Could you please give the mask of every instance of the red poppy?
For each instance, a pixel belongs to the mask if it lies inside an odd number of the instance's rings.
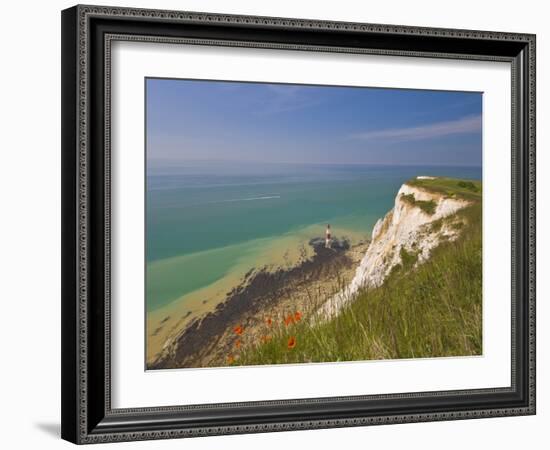
[[[294,320],[297,322],[301,320],[302,316],[302,314],[298,311],[296,312],[295,312],[294,316]]]
[[[288,343],[287,345],[288,349],[293,349],[296,345],[296,338],[293,336],[288,339]]]
[[[239,325],[235,327],[233,331],[238,335],[242,335],[242,334],[244,330],[242,326],[240,325]]]
[[[272,320],[270,317],[266,319],[266,323],[268,326],[272,326]]]
[[[288,315],[284,320],[285,325],[288,326],[294,322],[294,318],[293,315]]]

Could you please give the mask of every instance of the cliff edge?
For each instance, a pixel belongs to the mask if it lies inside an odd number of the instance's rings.
[[[357,269],[354,277],[349,285],[321,306],[318,313],[321,318],[328,319],[336,315],[347,304],[352,301],[359,290],[379,287],[396,267],[415,267],[428,259],[432,250],[445,240],[454,241],[460,234],[464,224],[462,218],[456,216],[456,212],[471,204],[468,194],[475,192],[480,188],[470,182],[435,177],[419,176],[403,184],[396,195],[394,206],[383,218],[378,220],[373,229],[371,243]],[[458,187],[458,191],[445,189],[446,185],[452,181]]]

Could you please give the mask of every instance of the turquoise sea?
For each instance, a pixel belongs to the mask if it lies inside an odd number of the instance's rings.
[[[306,245],[308,238],[323,235],[326,223],[330,223],[335,237],[347,235],[355,239],[368,236],[375,222],[392,207],[396,193],[403,182],[417,175],[446,176],[481,180],[481,167],[347,165],[313,165],[246,163],[241,164],[222,162],[210,163],[194,162],[185,165],[149,164],[147,174],[146,215],[147,311],[154,311],[195,292],[207,292],[208,287],[217,284],[223,288],[230,284],[232,273],[237,279],[243,272],[275,259],[286,258],[296,248],[298,241]],[[226,285],[220,282],[228,279]]]

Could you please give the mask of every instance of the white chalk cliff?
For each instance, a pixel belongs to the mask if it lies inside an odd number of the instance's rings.
[[[378,220],[373,229],[370,244],[356,271],[354,278],[348,286],[328,301],[322,305],[319,311],[319,318],[329,318],[337,314],[345,305],[353,300],[356,294],[360,289],[380,286],[394,267],[402,263],[402,249],[411,254],[415,254],[417,258],[415,264],[420,264],[428,259],[432,250],[444,239],[453,240],[457,238],[460,232],[459,227],[453,225],[453,220],[442,221],[441,226],[433,226],[433,222],[452,215],[469,204],[467,201],[448,197],[443,194],[404,184],[399,190],[396,197],[394,206],[383,218]],[[432,215],[413,203],[419,201],[434,202],[435,208]],[[418,179],[427,179],[431,177],[418,177]],[[414,195],[414,201],[406,201],[411,199]]]

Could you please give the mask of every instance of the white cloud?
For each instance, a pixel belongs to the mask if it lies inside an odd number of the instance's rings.
[[[463,117],[460,119],[413,127],[387,129],[377,130],[355,133],[350,136],[352,139],[365,140],[379,140],[395,142],[401,142],[415,140],[426,140],[445,136],[463,134],[470,134],[480,131],[482,122],[481,115]]]

